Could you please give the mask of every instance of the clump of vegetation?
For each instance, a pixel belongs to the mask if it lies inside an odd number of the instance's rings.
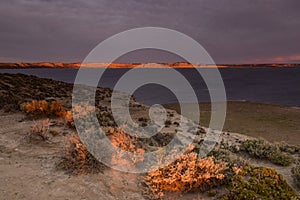
[[[38,124],[37,122],[34,122],[34,125],[32,126],[30,131],[28,135],[27,136],[30,141],[33,140],[40,140],[45,141],[49,140],[49,133],[50,125],[50,121],[49,119],[45,119]]]
[[[100,111],[97,109],[96,108],[97,117],[101,126],[116,126],[116,124],[114,120],[114,116],[113,118],[112,113],[110,109],[108,109],[105,111]]]
[[[169,127],[172,123],[171,120],[166,120],[165,123],[165,127]]]
[[[66,111],[64,118],[66,123],[66,127],[67,126],[70,128],[75,128],[75,125],[73,117],[72,111]]]
[[[71,134],[67,139],[67,146],[66,144],[64,155],[58,165],[59,168],[67,171],[68,173],[77,175],[80,174],[96,173],[100,172],[104,169],[104,165],[97,160],[86,148],[80,140],[77,134]]]
[[[48,106],[48,102],[47,102],[44,100],[41,101],[33,100],[31,102],[27,102],[20,105],[21,110],[28,114],[41,115],[45,114],[47,113],[49,109]]]
[[[172,123],[177,126],[177,127],[181,125],[179,123],[175,121],[175,122]]]
[[[247,166],[242,169],[237,171],[237,173],[233,176],[229,182],[228,188],[229,192],[221,198],[224,200],[230,200],[251,199],[297,199],[297,195],[295,191],[290,187],[280,174],[279,174],[273,169],[261,167],[255,167]]]
[[[208,196],[213,197],[217,195],[217,191],[213,189],[212,189],[208,191],[207,192]]]
[[[56,136],[60,134],[60,131],[56,130],[50,130],[49,132],[52,136]]]
[[[141,117],[137,119],[139,120],[137,121],[141,122],[141,126],[144,127],[148,125],[148,123],[147,125],[148,119],[144,117]]]
[[[256,158],[262,159],[266,159],[275,164],[283,166],[287,166],[291,164],[294,160],[293,157],[287,154],[282,152],[278,146],[276,144],[272,144],[261,139],[257,140],[247,140],[242,143],[239,150],[243,151]]]
[[[158,132],[157,134],[152,137],[157,143],[160,147],[168,145],[172,140],[173,138],[174,140],[174,133],[166,132]]]
[[[61,103],[56,101],[48,102],[44,100],[39,101],[35,100],[30,101],[32,102],[27,102],[20,105],[22,111],[23,111],[27,114],[33,117],[61,117],[61,118],[65,117],[66,113],[66,109]]]
[[[292,145],[288,144],[284,142],[279,142],[281,143],[276,144],[279,148],[281,151],[286,152],[292,154],[299,154],[300,152],[300,146]]]
[[[233,153],[230,150],[222,148],[218,148],[220,149],[215,149],[211,151],[208,155],[210,156],[214,156],[217,160],[220,160],[226,163],[227,163],[228,167],[240,166],[244,166],[247,165],[247,162],[239,156]]]
[[[155,194],[157,199],[163,197],[164,192],[173,191],[188,192],[194,190],[198,190],[203,191],[218,185],[222,183],[222,182],[225,177],[224,172],[227,167],[226,167],[225,163],[221,162],[217,163],[213,157],[201,158],[200,160],[195,152],[190,152],[179,157],[176,161],[171,164],[157,170],[148,173],[148,174],[145,178],[144,182],[149,188],[152,194]]]
[[[297,186],[300,188],[300,165],[296,165],[296,166],[292,168],[292,171],[291,169],[293,179]]]
[[[112,163],[118,165],[123,164],[121,165],[132,166],[132,167],[136,164],[143,161],[144,159],[144,150],[145,149],[138,147],[142,145],[137,144],[139,143],[138,139],[132,136],[128,135],[125,131],[120,128],[110,128],[109,132],[111,141],[114,146],[119,147],[119,152],[115,155],[113,155],[112,159]],[[122,149],[124,151],[130,152],[132,156],[130,156],[131,161],[130,159],[129,161],[127,156],[121,153]]]
[[[53,118],[51,117],[56,117],[64,119],[68,127],[73,128],[75,127],[73,118],[72,113],[71,111],[68,111],[62,103],[56,101],[48,102],[44,100],[39,101],[35,100],[30,101],[32,102],[27,102],[20,105],[21,110],[27,114],[29,116],[33,118],[48,117]]]
[[[147,122],[149,120],[147,118],[143,117],[139,117],[138,120],[140,122]]]
[[[168,112],[169,117],[174,117],[174,113]]]

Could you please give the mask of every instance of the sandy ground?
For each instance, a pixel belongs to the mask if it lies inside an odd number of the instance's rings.
[[[0,116],[0,172],[1,176],[0,183],[0,199],[6,200],[9,199],[56,199],[54,200],[63,199],[63,200],[72,199],[143,199],[140,187],[138,185],[137,176],[130,174],[123,173],[109,169],[102,173],[88,175],[70,176],[56,169],[55,165],[62,153],[64,143],[63,136],[57,136],[51,139],[52,143],[39,142],[35,144],[26,142],[24,138],[34,123],[31,121],[23,121],[24,117],[22,114],[5,114],[1,111]],[[54,127],[57,129],[65,129],[62,127]]]
[[[258,138],[259,137],[263,138],[271,142],[277,142],[284,141],[290,144],[299,145],[300,143],[300,107],[291,107],[273,104],[246,102],[227,102],[227,109],[226,118],[223,130],[225,131],[241,133],[250,136]],[[210,121],[211,113],[211,104],[207,103],[200,103],[199,105],[201,113],[200,116],[202,125],[207,127]],[[167,105],[163,105],[170,109],[180,112],[180,106],[177,104],[171,104]],[[188,111],[190,115],[193,115],[193,104],[186,104],[185,107]]]
[[[64,138],[67,137],[62,134],[51,138],[49,142],[28,142],[25,138],[34,122],[25,119],[25,115],[18,113],[8,114],[0,111],[0,172],[1,176],[0,183],[0,199],[44,199],[48,200],[52,199],[59,200],[76,199],[80,200],[87,199],[144,199],[139,179],[142,178],[138,175],[120,172],[110,169],[106,169],[103,173],[75,176],[67,174],[63,171],[56,169],[56,164],[62,154],[65,142]],[[290,172],[290,167],[279,167],[264,161],[249,160],[252,164],[274,168],[285,177],[288,182],[294,187]],[[169,195],[166,199],[211,199],[206,194],[194,193],[183,195],[175,194]],[[246,139],[248,137],[235,133],[224,133],[221,137],[230,142]],[[54,125],[50,128],[66,134],[72,132],[61,125],[57,125],[56,121],[52,121]]]

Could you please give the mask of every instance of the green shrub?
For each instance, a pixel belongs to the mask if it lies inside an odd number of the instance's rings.
[[[300,152],[300,146],[295,145],[291,145],[284,142],[283,142],[276,144],[279,148],[281,151],[286,152],[292,154],[299,154]]]
[[[294,160],[293,157],[281,151],[278,145],[267,142],[264,140],[260,139],[258,140],[247,140],[242,143],[240,147],[240,151],[243,151],[256,158],[262,159],[266,159],[275,164],[283,166],[287,166],[291,164]]]
[[[208,155],[210,156],[214,156],[217,160],[221,160],[227,163],[228,163],[229,166],[234,165],[242,165],[246,164],[244,160],[238,156],[233,153],[229,150],[221,148],[219,149],[215,149],[211,151]]]
[[[274,164],[284,166],[288,166],[293,163],[294,159],[289,155],[286,154],[279,151],[273,153],[271,153],[268,158],[268,160]]]
[[[254,199],[252,200],[261,199],[286,199],[288,200],[297,198],[297,194],[287,183],[280,174],[279,174],[273,169],[261,167],[255,167],[247,166],[242,170],[231,178],[228,188],[229,192],[222,197],[223,200],[229,200]]]
[[[300,165],[298,165],[294,167],[293,166],[292,171],[291,169],[293,179],[297,186],[300,188]]]

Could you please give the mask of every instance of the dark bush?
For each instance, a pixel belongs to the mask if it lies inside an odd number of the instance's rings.
[[[165,122],[165,126],[168,127],[173,123],[169,120],[166,120]]]
[[[104,169],[104,165],[97,160],[91,153],[89,153],[85,146],[82,143],[79,138],[77,134],[73,134],[67,139],[67,143],[64,154],[61,160],[58,164],[58,168],[65,170],[68,173],[77,175],[80,174],[96,173],[100,172]]]

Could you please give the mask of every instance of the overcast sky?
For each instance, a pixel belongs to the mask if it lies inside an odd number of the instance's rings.
[[[75,62],[82,61],[85,57],[98,43],[115,34],[128,29],[147,26],[155,26],[173,29],[184,33],[198,41],[210,54],[216,63],[253,63],[276,62],[300,62],[300,0],[167,0],[80,0],[73,0],[69,1],[63,0],[1,0],[0,5],[0,62],[27,61],[25,62],[52,61]],[[162,52],[142,51],[125,56],[118,61],[127,62],[155,62],[176,61],[177,57]]]

